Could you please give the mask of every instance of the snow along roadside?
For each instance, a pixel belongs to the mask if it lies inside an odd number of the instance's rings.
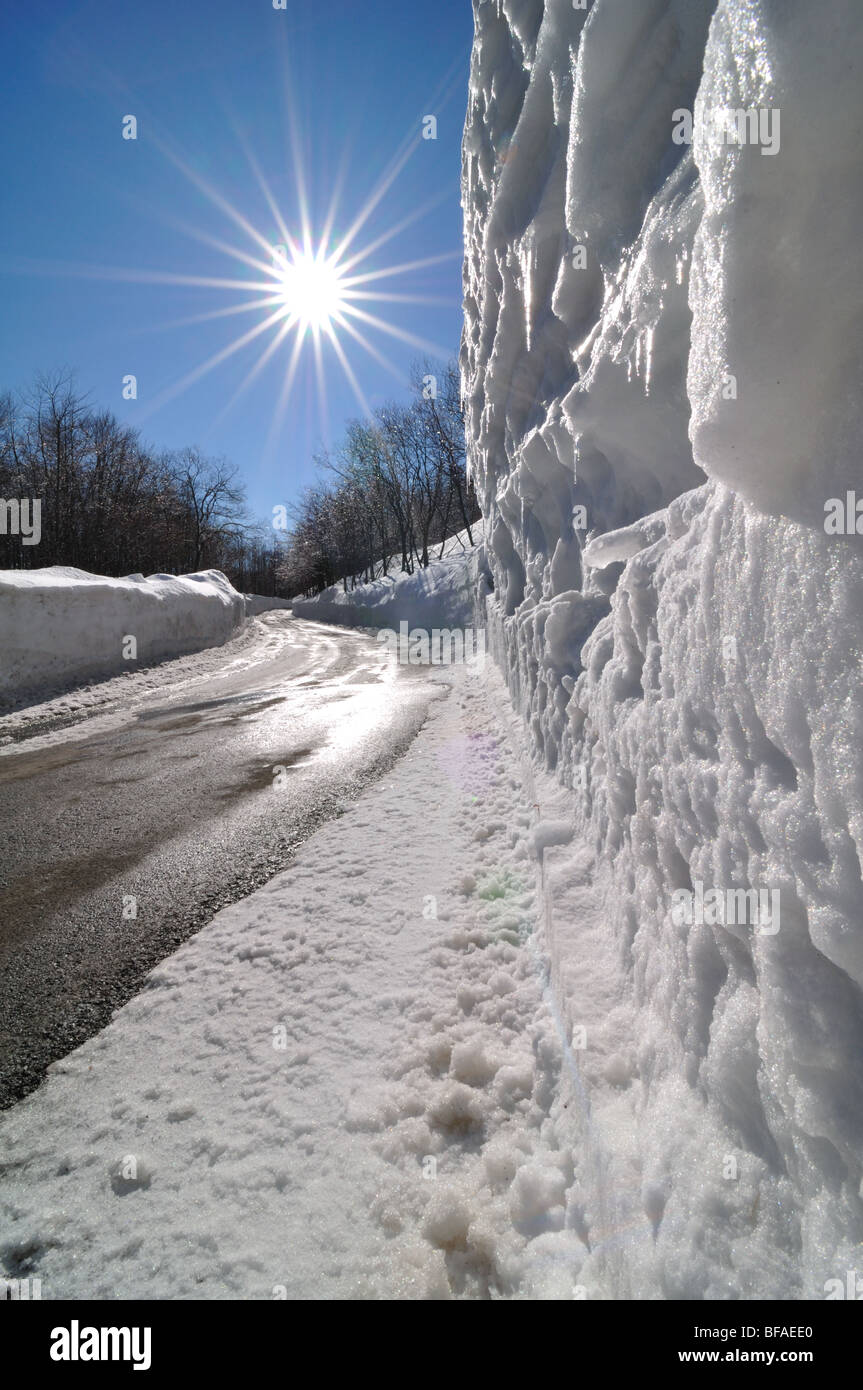
[[[0,699],[0,747],[28,738],[32,749],[69,738],[70,726],[82,723],[81,737],[87,737],[127,718],[130,706],[148,701],[156,691],[162,699],[172,697],[210,677],[263,665],[278,657],[292,641],[292,626],[284,611],[275,609],[247,619],[227,643],[139,669],[135,667],[115,676],[79,685],[69,683],[57,690],[44,692],[38,703]]]
[[[293,610],[297,617],[339,624],[398,630],[401,620],[414,627],[432,629],[468,628],[474,623],[476,610],[475,593],[477,581],[482,568],[484,525],[481,520],[473,524],[470,534],[464,530],[448,538],[426,568],[418,568],[411,574],[398,571],[399,557],[390,556],[390,573],[345,591],[343,583],[337,583],[313,598],[294,597]]]
[[[123,672],[129,659],[148,664],[226,643],[246,617],[246,601],[220,570],[209,570],[181,576],[136,574],[120,578],[96,575],[72,567],[52,566],[39,570],[0,570],[0,693],[12,698],[64,682],[84,682]]]
[[[32,570],[0,570],[0,712],[74,687],[103,681],[128,673],[130,661],[147,667],[230,643],[247,620],[269,611],[291,609],[289,601],[239,593],[221,571],[209,570],[187,575],[131,575],[120,578],[92,574],[72,567],[55,566]]]
[[[559,1138],[569,1117],[557,1084],[565,1054],[554,1010],[547,1005],[545,960],[534,931],[540,912],[535,854],[560,837],[560,825],[542,826],[499,675],[462,669],[448,673],[454,688],[391,774],[304,846],[291,869],[214,921],[153,973],[144,992],[119,1012],[110,1027],[54,1067],[43,1088],[0,1119],[0,1270],[8,1277],[40,1278],[42,1298],[204,1297],[576,1297],[604,1292],[577,1285],[586,1248],[563,1209],[573,1178],[573,1151]]]

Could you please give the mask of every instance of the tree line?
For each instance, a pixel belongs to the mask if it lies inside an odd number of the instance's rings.
[[[349,423],[343,444],[334,452],[317,456],[318,480],[294,506],[283,531],[250,519],[237,469],[192,447],[171,451],[155,449],[109,411],[95,408],[67,371],[40,376],[28,391],[0,395],[0,568],[39,568],[58,564],[111,576],[158,573],[179,574],[213,568],[222,570],[239,591],[282,596],[314,594],[339,581],[346,587],[390,573],[394,566],[407,574],[430,563],[437,545],[462,530],[471,544],[480,509],[467,472],[458,368],[454,361],[435,373],[427,363],[414,365],[409,403],[382,406],[371,419]],[[40,501],[39,544],[23,543],[14,522],[20,500]]]
[[[412,399],[408,405],[385,405],[369,420],[351,422],[341,449],[318,457],[320,481],[306,490],[292,510],[285,557],[279,573],[287,593],[313,595],[340,581],[345,589],[390,573],[394,565],[407,574],[428,566],[435,547],[457,532],[466,531],[469,544],[474,544],[473,529],[481,514],[474,489],[466,473],[464,423],[457,366],[453,361],[437,374],[426,364],[416,364],[412,376]]]
[[[272,595],[280,591],[278,573],[284,557],[278,539],[248,518],[244,491],[235,470],[224,459],[208,458],[195,448],[159,452],[145,443],[137,430],[118,421],[110,411],[97,409],[79,392],[70,373],[40,376],[31,388],[20,395],[0,394],[0,499],[40,499],[41,533],[38,544],[24,545],[8,524],[0,524],[0,568],[34,568],[60,564],[112,576],[134,573],[186,573],[214,567],[225,572],[238,590]],[[7,508],[0,523],[10,521]]]

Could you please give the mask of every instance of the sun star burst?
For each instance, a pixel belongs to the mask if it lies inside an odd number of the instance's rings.
[[[258,349],[209,426],[212,435],[280,350],[287,356],[264,450],[267,458],[277,444],[304,350],[312,352],[322,428],[326,426],[325,344],[365,416],[373,415],[348,354],[367,355],[404,387],[408,386],[406,365],[393,362],[373,339],[385,338],[443,361],[452,351],[388,320],[387,306],[457,304],[454,296],[382,288],[380,283],[413,276],[462,257],[461,248],[380,266],[378,253],[452,195],[447,188],[397,219],[389,220],[371,241],[357,247],[358,234],[378,210],[415,151],[424,145],[416,127],[408,134],[349,225],[335,233],[343,177],[335,179],[329,209],[319,228],[313,227],[304,158],[286,80],[289,150],[292,157],[294,218],[291,230],[255,155],[238,127],[234,131],[269,212],[270,237],[247,217],[152,125],[151,138],[164,157],[243,235],[246,246],[229,244],[203,223],[193,226],[147,204],[147,211],[207,247],[231,259],[239,269],[239,275],[190,275],[176,272],[27,262],[26,270],[242,294],[242,300],[159,325],[163,330],[255,314],[251,327],[237,335],[155,395],[137,415],[141,423],[228,361],[255,345]]]
[[[315,253],[290,251],[285,247],[278,247],[275,254],[276,293],[283,301],[286,316],[302,330],[307,329],[329,331],[333,321],[340,321],[346,306],[343,278],[335,257],[326,255],[325,248],[322,244]]]

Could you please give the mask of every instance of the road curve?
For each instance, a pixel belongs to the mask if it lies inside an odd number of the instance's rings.
[[[419,669],[394,667],[371,636],[300,620],[280,611],[257,620],[261,634],[259,648],[195,677],[151,689],[110,716],[2,749],[0,764],[3,846],[0,856],[0,1109],[37,1087],[48,1066],[104,1026],[118,1007],[139,989],[145,973],[227,904],[244,896],[287,865],[296,846],[336,814],[403,752],[424,721],[429,702],[445,693]]]

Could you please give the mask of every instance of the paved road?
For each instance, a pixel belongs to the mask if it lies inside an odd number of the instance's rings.
[[[286,865],[297,845],[347,804],[404,750],[424,720],[429,702],[443,692],[414,669],[390,667],[373,638],[297,619],[280,611],[260,619],[262,645],[254,660],[230,661],[208,674],[149,692],[126,709],[43,740],[23,741],[0,755],[0,1105],[8,1106],[39,1084],[48,1065],[104,1026],[113,1012],[139,988],[144,974],[228,903],[246,895]]]

